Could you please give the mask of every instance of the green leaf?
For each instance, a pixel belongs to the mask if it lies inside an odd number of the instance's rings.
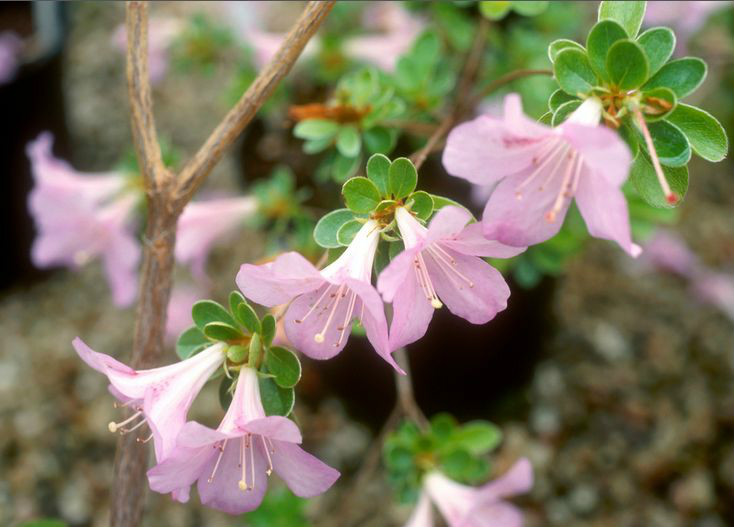
[[[560,89],[558,89],[552,93],[549,99],[548,104],[549,108],[551,112],[555,112],[561,105],[567,102],[575,100],[579,100],[578,98],[570,95]]]
[[[440,413],[433,416],[430,421],[431,433],[440,441],[445,441],[449,439],[456,429],[458,425],[454,417],[447,413]]]
[[[409,202],[412,201],[411,209],[417,216],[419,218],[425,221],[429,218],[433,212],[433,200],[428,192],[418,191],[410,195]]]
[[[648,73],[649,69],[648,60],[641,46],[634,42],[629,40],[621,40],[614,43],[609,50],[606,60],[606,68],[609,75],[609,79],[616,85],[623,90],[629,90],[640,87],[648,78]]]
[[[236,328],[237,323],[229,312],[222,306],[218,303],[211,300],[201,300],[194,303],[192,310],[192,317],[194,322],[199,329],[203,331],[205,326],[212,322],[222,322]]]
[[[340,227],[345,223],[354,219],[354,213],[347,209],[338,209],[323,216],[318,222],[314,230],[314,239],[318,245],[324,248],[332,249],[341,247],[337,239],[337,234]]]
[[[473,460],[471,456],[466,450],[457,448],[442,456],[441,469],[449,478],[462,481],[466,479],[467,472],[472,470]]]
[[[247,303],[247,302],[243,295],[238,291],[232,291],[229,296],[229,305],[230,311],[236,318],[237,310],[237,306],[241,303]]]
[[[366,166],[367,177],[375,184],[379,191],[381,196],[385,197],[389,195],[388,182],[388,176],[390,165],[390,160],[385,155],[379,154],[374,154],[369,159]]]
[[[331,139],[339,132],[340,126],[337,122],[320,119],[307,119],[298,123],[294,128],[293,132],[296,137],[308,140],[322,140]]]
[[[381,200],[380,192],[377,187],[370,179],[363,177],[356,177],[350,179],[343,184],[342,191],[347,207],[355,213],[369,213],[376,207]]]
[[[642,47],[649,61],[649,75],[654,75],[668,60],[672,54],[676,43],[676,38],[674,32],[670,29],[666,27],[654,27],[643,32],[637,39],[638,44]]]
[[[371,153],[381,153],[385,154],[390,152],[394,148],[397,137],[397,135],[393,129],[389,129],[381,126],[377,126],[363,131],[363,138],[367,151]]]
[[[361,149],[361,138],[359,132],[355,126],[351,125],[343,125],[339,131],[337,138],[336,146],[340,154],[349,158],[353,158],[357,156]]]
[[[245,301],[238,305],[236,313],[237,318],[248,331],[252,334],[261,332],[261,324],[259,318],[253,308]]]
[[[389,193],[397,200],[404,198],[414,191],[417,184],[417,172],[412,162],[406,158],[402,157],[394,160],[391,164],[388,173],[388,185]]]
[[[452,438],[452,443],[454,442],[473,455],[477,456],[483,455],[497,447],[501,441],[502,437],[501,430],[493,424],[483,421],[474,421],[465,424],[458,430],[457,430]]]
[[[595,25],[588,34],[586,46],[588,58],[592,67],[598,76],[603,79],[608,79],[607,66],[606,62],[609,49],[617,41],[629,38],[624,29],[616,22],[612,20],[602,20]]]
[[[494,1],[479,1],[479,7],[480,13],[486,18],[490,20],[499,20],[505,17],[512,7],[510,0],[496,0]]]
[[[667,87],[671,89],[679,99],[683,98],[696,90],[705,79],[707,71],[706,63],[702,59],[691,57],[687,57],[671,61],[666,64],[644,85],[643,90],[647,91],[657,87]]]
[[[553,115],[551,123],[553,127],[557,126],[565,121],[582,103],[582,101],[578,99],[573,99],[561,105]]]
[[[587,55],[578,49],[568,48],[559,52],[553,65],[554,75],[561,88],[567,93],[574,96],[589,93],[593,87],[597,84],[596,76],[589,62]]]
[[[205,336],[213,340],[224,341],[232,340],[241,338],[243,335],[241,331],[235,327],[222,322],[210,322],[204,326],[203,332]]]
[[[306,140],[303,144],[302,148],[304,153],[311,155],[322,152],[328,148],[333,144],[333,138],[326,138],[322,139]]]
[[[467,210],[466,207],[452,199],[442,196],[431,194],[433,200],[434,206],[434,210],[438,210],[444,207],[449,205],[458,207]]]
[[[630,180],[641,197],[650,205],[657,208],[672,208],[682,201],[686,193],[688,186],[688,171],[687,167],[662,167],[665,177],[672,190],[680,198],[676,204],[670,204],[666,198],[662,191],[653,167],[647,153],[641,149],[634,161],[631,170]]]
[[[271,314],[268,314],[263,317],[262,324],[262,333],[261,333],[263,341],[266,347],[271,346],[276,333],[277,326],[275,317]]]
[[[205,347],[211,344],[211,343],[197,326],[191,326],[182,333],[179,337],[176,344],[176,354],[183,360],[189,358]]]
[[[550,43],[548,47],[548,56],[551,62],[554,63],[558,55],[562,50],[567,49],[575,49],[584,53],[585,53],[585,48],[580,44],[574,41],[567,39],[558,39]]]
[[[658,121],[647,124],[648,128],[652,137],[654,146],[661,164],[672,167],[677,167],[687,165],[690,160],[691,154],[691,150],[690,145],[685,135],[674,125],[666,121]]]
[[[535,16],[540,14],[546,10],[548,6],[548,0],[514,0],[512,3],[513,10],[519,14],[525,16]]]
[[[725,159],[728,149],[728,139],[725,131],[721,124],[709,113],[699,108],[679,103],[673,112],[666,119],[680,129],[686,136],[694,152],[699,156],[711,162],[717,162]]]
[[[291,412],[293,408],[295,400],[295,396],[293,388],[284,388],[277,385],[272,377],[259,377],[259,385],[262,405],[267,416],[288,416]]]
[[[554,112],[548,111],[547,111],[538,118],[538,123],[543,124],[550,126],[552,121],[553,113]]]
[[[340,228],[337,233],[337,239],[340,244],[344,246],[348,246],[353,240],[357,233],[361,228],[364,224],[356,220],[352,220],[343,224]]]
[[[266,364],[269,372],[274,375],[274,380],[277,385],[283,388],[292,388],[299,382],[301,375],[301,365],[296,355],[288,349],[273,346],[267,353],[266,358]]]
[[[605,0],[600,3],[598,14],[598,20],[614,20],[623,27],[630,38],[635,38],[642,23],[645,14],[646,6],[646,1],[637,1],[627,0],[623,1],[613,0]]]

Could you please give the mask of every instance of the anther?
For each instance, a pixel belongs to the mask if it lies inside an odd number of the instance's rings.
[[[138,411],[127,419],[123,421],[118,423],[112,422],[108,423],[108,429],[111,433],[115,433],[119,429],[125,425],[136,419],[137,417],[141,415],[142,411]]]

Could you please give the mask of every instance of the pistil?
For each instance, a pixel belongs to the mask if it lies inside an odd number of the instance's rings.
[[[646,143],[647,148],[652,160],[653,165],[658,181],[668,203],[672,205],[678,201],[678,197],[671,189],[664,174],[651,136],[643,116],[638,108],[635,108],[634,113]]]

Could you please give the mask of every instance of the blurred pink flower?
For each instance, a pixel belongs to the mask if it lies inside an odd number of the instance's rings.
[[[485,237],[510,245],[526,246],[542,242],[554,236],[559,230],[573,197],[592,236],[615,241],[632,256],[637,256],[641,250],[631,239],[627,202],[620,188],[627,178],[631,162],[629,150],[616,133],[598,124],[601,116],[601,104],[596,98],[589,98],[560,126],[551,128],[527,118],[523,113],[519,95],[511,94],[506,97],[504,118],[500,120],[485,115],[454,128],[449,135],[443,157],[443,163],[449,173],[479,185],[487,186],[497,184],[485,207],[482,223]]]
[[[27,146],[27,154],[30,159],[35,183],[28,200],[29,209],[34,218],[38,232],[33,244],[31,254],[34,265],[41,267],[61,265],[76,269],[94,258],[101,258],[115,304],[125,306],[133,302],[137,292],[137,268],[140,257],[140,248],[132,230],[133,214],[136,205],[141,196],[135,191],[130,191],[125,176],[119,173],[85,174],[76,171],[65,162],[54,157],[52,153],[52,134],[45,132]]]
[[[181,263],[189,265],[194,276],[199,279],[206,279],[205,266],[209,254],[215,243],[222,242],[234,236],[243,225],[245,221],[256,213],[258,205],[256,198],[249,196],[244,197],[216,199],[192,202],[187,205],[178,221],[175,254],[177,260]]]
[[[232,401],[219,427],[214,430],[194,422],[186,423],[178,436],[175,448],[167,458],[147,472],[151,489],[163,493],[173,492],[175,500],[188,502],[190,487],[196,481],[202,503],[230,514],[240,514],[259,507],[267,488],[268,477],[274,471],[282,478],[293,493],[301,497],[313,497],[326,491],[339,478],[340,473],[298,447],[302,440],[298,426],[286,417],[276,416],[267,417],[261,401],[257,371],[247,365],[241,369]]]
[[[350,38],[344,44],[345,55],[374,64],[384,70],[390,72],[394,70],[399,57],[408,51],[424,27],[423,22],[418,18],[401,7],[398,2],[379,1],[370,3],[364,12],[364,27],[376,33]]]
[[[688,41],[704,24],[712,12],[732,6],[731,0],[696,0],[694,1],[679,1],[671,2],[655,1],[647,2],[645,17],[645,26],[670,26],[676,33],[678,51],[685,53]]]
[[[0,85],[7,83],[13,80],[19,66],[19,55],[22,50],[23,42],[21,38],[13,31],[4,31],[0,33]]]
[[[186,421],[186,415],[192,403],[204,384],[225,359],[227,346],[222,342],[215,343],[188,359],[167,366],[146,370],[135,370],[104,354],[93,351],[78,337],[73,340],[73,345],[82,360],[90,366],[108,377],[110,384],[110,391],[123,405],[135,411],[132,416],[119,423],[109,423],[110,432],[130,433],[147,423],[151,430],[157,459],[162,460],[173,450],[177,436]]]
[[[524,524],[522,512],[515,506],[503,499],[529,491],[533,482],[532,466],[528,460],[523,458],[516,462],[506,474],[478,488],[462,485],[448,478],[436,470],[425,476],[422,490],[418,503],[405,527],[433,527],[434,524],[430,501],[435,504],[450,527],[520,527]]]
[[[291,252],[281,255],[272,262],[260,266],[243,264],[236,278],[237,285],[246,297],[262,305],[270,307],[291,302],[285,315],[285,329],[289,340],[295,348],[314,359],[328,359],[334,357],[345,347],[355,318],[363,324],[368,338],[379,355],[396,369],[402,372],[392,357],[388,339],[387,325],[382,299],[371,284],[372,267],[379,238],[379,225],[373,220],[369,220],[361,228],[347,249],[332,263],[320,271],[298,253]]]
[[[169,302],[167,313],[166,328],[166,339],[171,342],[175,342],[178,337],[184,330],[193,325],[192,315],[191,310],[194,303],[206,296],[206,291],[197,285],[189,284],[185,284],[181,285],[177,284],[173,288]]]
[[[168,70],[170,46],[183,28],[182,22],[177,19],[152,17],[149,22],[148,41],[148,63],[150,82],[156,84],[163,80]],[[127,49],[127,37],[125,24],[120,24],[113,34],[113,42],[116,48],[124,54]]]
[[[402,207],[397,209],[395,216],[405,247],[380,274],[377,286],[385,301],[393,304],[393,316],[389,337],[391,349],[398,349],[421,338],[425,333],[435,310],[445,304],[451,312],[475,324],[484,324],[506,307],[510,292],[501,274],[485,261],[481,257],[512,257],[524,251],[524,247],[510,247],[483,237],[480,224],[467,225],[471,218],[469,211],[453,206],[446,206],[435,215],[428,228],[424,227],[408,210]]]
[[[645,245],[642,262],[678,275],[688,280],[691,293],[699,302],[708,304],[717,308],[734,322],[734,275],[713,270],[704,265],[677,233],[660,228]]]

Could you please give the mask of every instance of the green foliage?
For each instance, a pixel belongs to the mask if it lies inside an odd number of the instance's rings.
[[[182,333],[179,337],[176,344],[176,353],[182,360],[187,359],[211,344],[211,342],[197,326],[191,326]]]
[[[664,120],[656,122],[649,123],[648,127],[653,140],[653,144],[661,164],[671,167],[679,167],[687,165],[691,156],[691,148],[685,135],[674,125]]]
[[[434,208],[433,200],[427,192],[423,191],[419,191],[411,194],[407,200],[407,204],[412,212],[414,212],[418,218],[425,221],[432,215]]]
[[[632,166],[630,174],[630,179],[638,193],[647,203],[655,207],[662,208],[671,208],[676,205],[670,204],[666,199],[662,191],[650,159],[648,154],[644,151],[640,150]],[[688,185],[688,170],[685,166],[676,168],[663,165],[663,172],[671,188],[680,199],[677,201],[682,201],[687,191]]]
[[[214,322],[220,322],[235,328],[237,324],[232,315],[220,304],[211,300],[200,300],[195,303],[192,308],[192,317],[195,324],[201,331],[204,331],[207,324]]]
[[[320,219],[314,230],[314,238],[317,244],[324,248],[337,248],[341,246],[337,238],[337,234],[342,225],[354,219],[354,213],[348,209],[338,209],[327,214]]]
[[[550,43],[548,47],[548,56],[551,62],[554,63],[556,59],[558,54],[562,51],[566,49],[574,49],[578,51],[585,52],[585,48],[581,45],[574,41],[566,39],[557,39]]]
[[[217,322],[210,322],[204,326],[203,332],[206,337],[212,340],[223,341],[234,340],[242,337],[243,336],[242,332],[235,327],[223,322],[215,321]]]
[[[405,198],[416,188],[417,182],[417,172],[412,162],[406,158],[398,158],[392,161],[388,174],[388,190],[390,195],[397,200]]]
[[[554,75],[560,86],[567,94],[574,96],[591,93],[592,88],[597,84],[597,79],[586,54],[578,49],[572,48],[567,48],[562,50],[556,55],[553,67]]]
[[[278,385],[272,376],[259,376],[259,383],[261,399],[265,412],[267,416],[288,416],[292,412],[295,401],[295,394],[292,387],[284,388]],[[264,373],[269,373],[266,368]]]
[[[630,38],[635,38],[639,30],[643,20],[646,8],[646,1],[630,0],[621,1],[615,0],[605,0],[600,3],[598,15],[598,20],[612,20],[617,22],[625,31]]]
[[[648,78],[649,65],[648,60],[641,46],[634,42],[629,40],[623,39],[616,42],[609,48],[606,60],[606,70],[612,83],[622,90],[631,90],[642,86]]]
[[[247,527],[312,527],[306,516],[305,511],[308,500],[296,496],[286,487],[282,485],[275,486],[271,484],[260,506],[256,509],[244,515]]]
[[[278,347],[271,347],[268,351],[265,358],[265,363],[269,372],[274,376],[273,379],[276,384],[282,388],[292,388],[299,382],[301,375],[301,367],[300,362],[295,354],[286,348]]]
[[[676,42],[675,34],[669,28],[663,27],[655,27],[645,31],[637,37],[637,42],[643,49],[649,61],[649,75],[654,75],[669,59],[673,52]]]
[[[379,154],[374,154],[368,160],[366,168],[367,177],[375,184],[381,196],[386,196],[389,194],[388,175],[391,163],[389,159],[385,155]]]
[[[352,212],[359,213],[369,213],[378,205],[381,200],[380,192],[377,187],[370,179],[363,177],[356,177],[348,180],[342,187],[342,192],[346,205]]]
[[[724,128],[713,116],[701,109],[681,103],[676,106],[674,110],[668,117],[668,121],[674,125],[685,134],[694,152],[701,157],[709,161],[716,162],[723,160],[726,156],[728,149],[728,140]]]
[[[695,91],[705,79],[707,71],[706,63],[700,59],[692,57],[687,57],[671,61],[666,64],[645,84],[644,89],[647,90],[658,87],[668,87],[675,93],[678,98],[683,98]]]
[[[524,16],[535,16],[540,14],[546,10],[548,6],[549,1],[503,0],[497,0],[495,1],[479,1],[479,7],[480,13],[485,17],[492,21],[500,20],[512,11]]]
[[[498,446],[501,440],[501,432],[497,427],[485,421],[473,421],[460,426],[452,416],[446,414],[439,414],[431,418],[429,430],[421,431],[413,423],[405,422],[392,434],[386,439],[383,454],[390,481],[394,486],[401,501],[411,501],[417,494],[423,474],[437,468],[453,479],[470,484],[478,483],[485,479],[489,472],[489,464],[484,456]]]
[[[609,76],[607,68],[607,55],[612,45],[618,41],[627,39],[627,34],[623,28],[616,22],[612,20],[601,20],[590,31],[587,38],[586,48],[590,63],[596,74],[602,79],[609,80]]]

